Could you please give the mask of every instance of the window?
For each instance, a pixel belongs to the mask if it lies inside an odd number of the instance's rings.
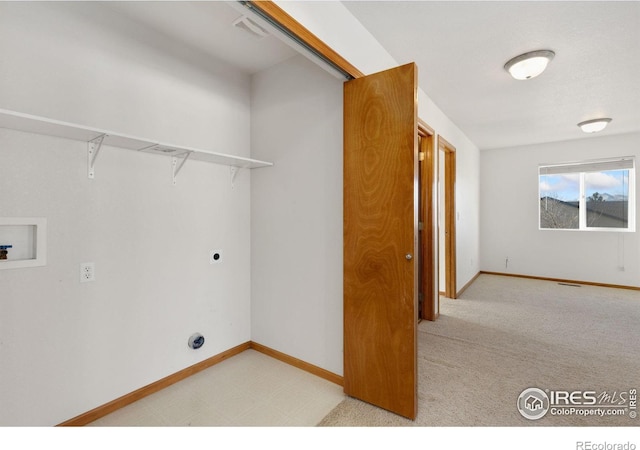
[[[635,175],[634,157],[612,159],[539,166],[539,229],[550,229],[610,231],[635,231]]]

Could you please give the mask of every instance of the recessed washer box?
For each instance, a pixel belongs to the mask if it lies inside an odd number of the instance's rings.
[[[0,246],[7,249],[6,259],[0,259],[0,270],[42,266],[46,266],[46,230],[47,222],[46,218],[28,218],[0,217]]]

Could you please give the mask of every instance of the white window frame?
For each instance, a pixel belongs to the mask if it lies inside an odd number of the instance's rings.
[[[634,156],[623,157],[550,164],[540,164],[538,167],[538,226],[539,230],[547,231],[551,230],[558,231],[596,231],[619,232],[636,232],[636,214],[635,157]],[[585,191],[585,174],[592,172],[608,171],[611,170],[629,170],[628,220],[626,228],[604,227],[591,227],[587,226],[587,199]],[[541,222],[541,204],[540,179],[541,175],[564,174],[569,173],[580,173],[579,216],[579,228],[543,228]]]

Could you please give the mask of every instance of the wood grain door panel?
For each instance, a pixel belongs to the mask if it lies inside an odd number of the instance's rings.
[[[416,415],[416,384],[417,348],[416,343],[418,262],[417,233],[418,203],[417,102],[417,68],[413,63],[347,82],[344,89],[344,331],[345,393],[411,419]]]

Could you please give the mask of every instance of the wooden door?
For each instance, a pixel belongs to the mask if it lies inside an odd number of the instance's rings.
[[[344,92],[344,379],[346,394],[411,419],[415,418],[417,411],[417,388],[418,254],[418,200],[417,68],[414,63],[346,82]]]

